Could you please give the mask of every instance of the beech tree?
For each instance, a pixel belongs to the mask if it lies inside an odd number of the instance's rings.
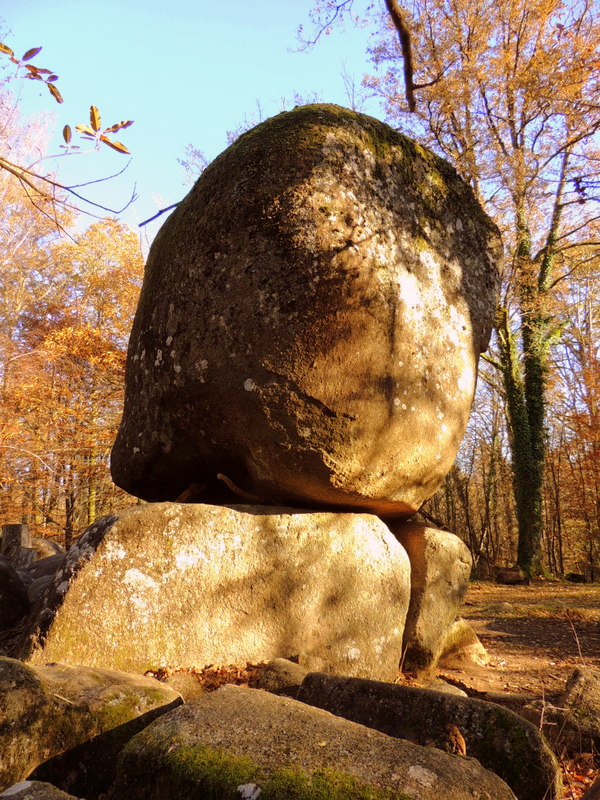
[[[137,235],[115,220],[107,219],[94,224],[81,235],[49,243],[42,238],[23,254],[24,298],[16,315],[11,309],[11,282],[0,282],[0,321],[7,333],[0,345],[3,381],[0,396],[0,511],[3,518],[28,522],[35,533],[57,535],[67,544],[100,513],[110,513],[116,506],[132,502],[111,482],[107,463],[121,413],[126,346],[143,274],[143,261]],[[35,275],[41,267],[48,267],[40,279]],[[10,319],[2,317],[2,309],[10,310]],[[35,210],[21,198],[29,213]]]
[[[380,36],[370,55],[380,71],[364,81],[382,100],[390,122],[423,140],[455,164],[503,231],[506,253],[503,293],[496,321],[496,354],[490,358],[502,377],[510,439],[518,531],[518,564],[531,575],[541,571],[543,522],[542,493],[546,447],[546,399],[550,350],[562,330],[554,308],[557,289],[567,276],[574,275],[598,250],[600,184],[597,179],[600,108],[599,56],[600,28],[597,5],[581,0],[567,4],[559,0],[414,0],[404,16],[412,46],[411,83],[413,103],[407,91],[405,49],[397,37],[398,29],[387,8],[379,18]],[[319,26],[345,14],[361,15],[357,2],[322,2],[316,11]],[[374,16],[374,7],[362,10],[362,16]]]

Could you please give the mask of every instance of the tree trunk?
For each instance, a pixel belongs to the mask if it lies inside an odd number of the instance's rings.
[[[517,563],[527,575],[538,574],[541,570],[542,514],[543,453],[540,461],[539,452],[534,452],[531,424],[539,424],[539,418],[528,414],[527,389],[528,382],[531,391],[538,386],[534,381],[526,382],[523,377],[515,336],[510,329],[507,309],[501,309],[498,316],[497,329],[506,400],[506,410],[510,439],[514,491],[518,529]]]

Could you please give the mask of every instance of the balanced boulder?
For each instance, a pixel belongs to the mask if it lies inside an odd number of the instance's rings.
[[[501,245],[498,230],[482,210],[469,187],[447,162],[375,119],[332,105],[313,105],[280,114],[243,135],[205,170],[198,182],[161,229],[152,246],[128,350],[124,414],[112,455],[112,473],[116,484],[147,501],[175,500],[190,491],[199,502],[218,504],[247,500],[274,505],[363,509],[385,516],[409,516],[434,493],[452,464],[465,428],[474,391],[479,353],[487,347],[495,310]]]

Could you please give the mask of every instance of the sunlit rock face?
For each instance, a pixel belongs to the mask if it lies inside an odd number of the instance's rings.
[[[223,507],[200,504],[152,503],[96,521],[70,550],[64,568],[56,575],[41,607],[35,607],[22,634],[21,655],[32,663],[83,664],[141,674],[154,665],[256,664],[278,657],[293,658],[308,669],[391,682],[397,673],[410,594],[410,563],[406,552],[382,521],[371,514],[304,512],[294,509],[244,505]]]
[[[112,455],[112,473],[117,485],[146,500],[173,500],[194,483],[195,500],[214,503],[234,502],[239,493],[255,502],[368,510],[382,515],[403,516],[413,513],[438,487],[451,466],[466,425],[475,386],[478,357],[489,341],[498,286],[499,234],[466,185],[445,161],[375,119],[331,105],[312,105],[281,114],[249,131],[213,162],[162,228],[152,247],[128,353],[124,416]]]

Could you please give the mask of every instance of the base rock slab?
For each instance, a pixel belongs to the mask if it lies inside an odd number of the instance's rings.
[[[45,598],[53,604],[37,610],[31,629],[42,628],[42,635],[28,644],[30,663],[54,661],[100,665],[139,673],[162,666],[198,666],[267,661],[277,657],[294,657],[309,669],[394,680],[399,665],[403,630],[410,596],[410,566],[406,553],[380,519],[372,515],[300,512],[292,509],[244,506],[228,507],[188,504],[149,504],[95,523],[69,552],[64,570],[59,572]]]

